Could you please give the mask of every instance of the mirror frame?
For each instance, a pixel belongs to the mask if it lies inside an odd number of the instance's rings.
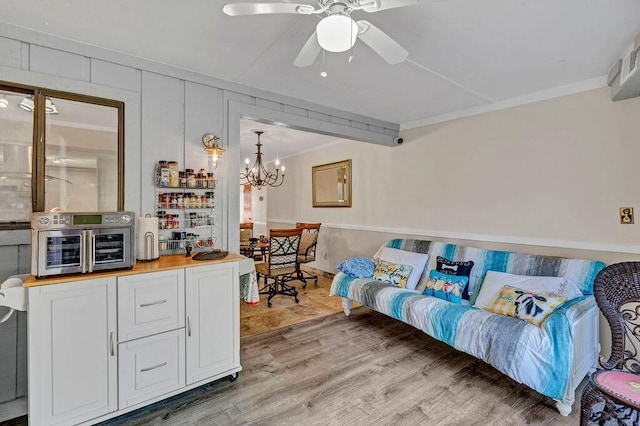
[[[312,195],[313,199],[312,204],[313,207],[352,207],[352,159],[342,161],[320,165],[314,166],[312,168]],[[338,199],[327,201],[318,201],[316,196],[318,184],[318,173],[329,170],[341,168],[339,167],[346,167],[347,172],[346,175],[346,181],[345,185],[347,189],[347,195],[342,203]]]

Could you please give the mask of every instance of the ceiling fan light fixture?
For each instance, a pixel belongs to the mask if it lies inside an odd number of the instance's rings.
[[[349,16],[341,14],[335,14],[326,17],[317,24],[316,31],[318,42],[323,49],[330,52],[343,52],[352,48],[357,38],[358,32],[358,25]]]

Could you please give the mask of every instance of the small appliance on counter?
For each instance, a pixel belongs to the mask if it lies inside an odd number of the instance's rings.
[[[137,239],[137,259],[140,261],[149,261],[159,259],[159,238],[158,234],[159,224],[159,218],[148,214],[144,217],[138,218]]]
[[[116,212],[59,212],[33,213],[31,222],[32,234],[32,251],[31,274],[38,278],[53,275],[87,273],[115,269],[131,269],[135,263],[135,213],[126,211]]]

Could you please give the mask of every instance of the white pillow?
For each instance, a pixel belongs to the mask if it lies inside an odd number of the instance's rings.
[[[569,300],[582,295],[580,291],[571,281],[564,277],[538,276],[529,276],[517,275],[494,271],[487,271],[485,278],[475,303],[476,307],[488,310],[498,296],[502,288],[507,285],[537,294],[560,297],[564,297]]]
[[[403,265],[411,265],[412,269],[406,284],[406,289],[414,290],[416,287],[424,271],[429,255],[425,253],[417,253],[393,248],[383,247],[374,255],[374,260],[379,259],[388,262]]]

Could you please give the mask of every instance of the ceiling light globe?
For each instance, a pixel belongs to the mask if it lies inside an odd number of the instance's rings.
[[[7,99],[3,98],[1,99],[0,100],[0,108],[7,108],[9,103]]]
[[[352,48],[357,38],[358,32],[358,26],[349,16],[336,14],[326,17],[319,22],[317,26],[316,31],[318,42],[323,49],[330,52],[343,52]]]

